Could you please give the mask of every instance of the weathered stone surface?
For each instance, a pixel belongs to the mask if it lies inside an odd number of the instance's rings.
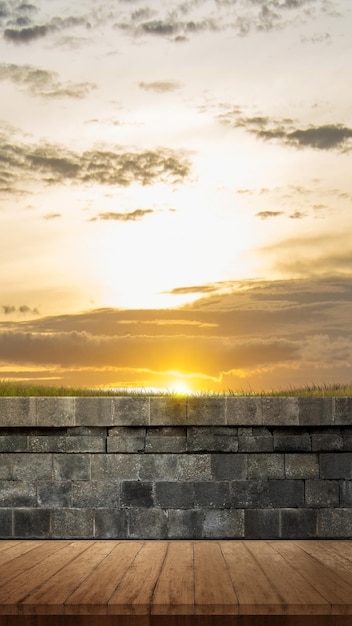
[[[317,509],[284,509],[280,511],[281,519],[281,535],[282,539],[305,539],[316,538],[317,532]]]
[[[173,481],[175,482],[155,482],[155,506],[167,509],[190,509],[194,508],[194,488],[193,483]]]
[[[329,397],[301,397],[298,398],[299,412],[299,424],[305,426],[316,426],[331,425],[333,422],[333,398]]]
[[[75,424],[78,426],[94,426],[101,427],[113,425],[113,398],[109,397],[77,397],[75,400]]]
[[[291,452],[311,452],[311,438],[309,433],[307,430],[293,429],[285,430],[287,429],[274,429],[274,451]]]
[[[203,531],[203,537],[206,539],[214,539],[218,538],[231,539],[242,538],[245,536],[244,525],[244,510],[212,510],[210,511],[205,511]]]
[[[11,427],[20,426],[27,427],[36,425],[36,407],[34,398],[26,397],[0,397],[0,427],[10,426]]]
[[[277,539],[280,535],[280,514],[279,510],[267,509],[263,509],[255,510],[249,509],[244,511],[244,536],[248,539]]]
[[[239,443],[239,452],[247,453],[260,453],[271,452],[274,450],[273,439],[273,435],[269,433],[261,435],[255,433],[255,428],[253,434],[240,434],[238,439]],[[240,429],[243,431],[244,429]]]
[[[139,457],[139,468],[138,477],[142,480],[163,480],[168,481],[177,480],[178,476],[178,467],[177,463],[178,455],[170,454],[150,454]]]
[[[1,436],[0,434],[0,453],[7,452],[26,452],[28,448],[27,437],[26,435],[22,435],[13,436],[9,435]]]
[[[71,397],[37,397],[32,399],[35,403],[36,421],[37,426],[75,426],[75,398]]]
[[[299,424],[299,409],[298,398],[294,397],[287,397],[283,398],[279,397],[261,397],[261,403],[263,419],[263,425],[273,426],[277,425],[282,426],[294,426]]]
[[[42,481],[38,483],[37,492],[37,496],[38,506],[48,508],[57,508],[59,507],[68,508],[72,506],[72,481]]]
[[[314,507],[335,507],[339,506],[339,485],[338,481],[326,480],[305,480],[305,502],[307,506]],[[342,499],[341,505],[346,506]]]
[[[352,453],[344,452],[338,453],[320,453],[320,477],[323,479],[352,479]]]
[[[66,453],[94,453],[105,452],[106,446],[106,438],[101,436],[85,436],[81,435],[83,436],[66,437]]]
[[[90,455],[78,454],[74,455],[70,454],[59,454],[57,455],[53,455],[53,476],[55,480],[90,480],[91,476],[90,465]]]
[[[135,508],[149,508],[153,507],[153,482],[125,481],[121,485],[121,507],[128,508],[134,507]]]
[[[231,505],[235,508],[268,508],[295,507],[304,506],[304,485],[303,481],[297,480],[249,480],[245,481],[232,481],[230,487],[230,495]]]
[[[237,435],[238,429],[235,427],[207,427],[187,427],[187,449],[191,452],[238,452],[238,439]]]
[[[209,509],[213,508],[220,509],[228,508],[230,506],[229,485],[228,481],[211,482],[207,481],[208,482],[194,482],[194,504],[195,508]]]
[[[261,479],[282,479],[285,477],[284,454],[247,454],[247,473],[248,479],[252,479],[256,478]]]
[[[176,510],[168,510],[168,538],[173,539],[196,539],[202,537],[203,529],[202,530],[204,515],[203,511],[195,510]]]
[[[145,426],[149,424],[150,414],[150,398],[146,397],[112,397],[112,425],[139,426]]]
[[[352,480],[347,480],[349,481],[341,481],[340,486],[340,501],[341,507],[352,507]],[[323,484],[328,483],[333,481],[322,481],[325,483]],[[325,506],[329,506],[328,502]]]
[[[166,539],[167,537],[168,512],[161,509],[132,509],[128,511],[128,534],[130,539]]]
[[[122,454],[95,454],[91,456],[91,479],[104,481],[107,480],[135,480],[138,478],[139,460],[139,455],[135,454],[128,455]]]
[[[50,511],[42,509],[21,509],[14,509],[14,532],[12,536],[22,538],[37,538],[42,539],[50,536]],[[62,529],[65,533],[68,529],[63,525]]]
[[[194,481],[205,480],[210,480],[212,476],[211,469],[211,458],[209,454],[191,454],[187,455],[177,455],[177,462],[178,472],[177,476],[179,480],[190,480]]]
[[[334,431],[327,429],[327,431],[321,432],[312,432],[311,436],[312,446],[312,451],[334,451],[342,450],[344,446],[344,440],[339,428]]]
[[[146,427],[136,427],[120,426],[118,427],[114,427],[109,430],[107,441],[107,453],[133,453],[144,452],[145,447]]]
[[[125,510],[107,509],[101,508],[96,510],[95,515],[95,537],[98,539],[128,539],[127,517],[127,513]]]
[[[112,480],[110,481],[75,481],[72,486],[72,507],[77,508],[114,508],[119,507],[120,501],[120,481]]]
[[[217,425],[225,425],[225,397],[189,397],[187,401],[187,424],[199,426],[202,425],[208,425],[212,426]]]
[[[225,404],[225,423],[228,425],[240,426],[249,425],[249,426],[256,425],[262,425],[263,421],[261,398],[251,397],[227,397]]]
[[[36,485],[29,482],[0,481],[0,507],[25,507],[36,506],[37,497],[36,494]]]
[[[247,455],[239,454],[227,454],[223,455],[219,454],[211,454],[211,474],[214,480],[239,480],[247,477]]]
[[[59,452],[64,453],[66,450],[66,436],[47,436],[43,435],[39,436],[32,436],[34,435],[28,437],[28,450],[31,452],[43,453],[50,452]]]
[[[147,429],[145,445],[145,453],[181,453],[186,451],[187,445],[187,438],[186,427],[152,427]]]
[[[150,426],[183,426],[187,424],[187,398],[167,397],[150,397]]]
[[[352,397],[336,397],[334,400],[334,425],[343,425],[352,426]]]
[[[23,481],[29,480],[30,481],[43,480],[50,479],[52,474],[52,462],[51,455],[30,454],[20,453],[5,453],[0,455],[0,479],[6,480]]]
[[[2,539],[11,538],[13,533],[12,522],[12,509],[1,508],[0,511],[0,538]]]
[[[318,536],[322,538],[347,538],[352,539],[352,508],[337,508],[335,509],[321,509],[317,510],[317,520]]]
[[[285,472],[286,478],[293,479],[308,479],[319,478],[319,463],[318,454],[308,453],[307,454],[301,453],[288,453],[284,455],[285,459]]]
[[[61,508],[59,509],[52,509],[51,516],[52,538],[90,538],[94,537],[94,511],[87,509],[67,509]]]

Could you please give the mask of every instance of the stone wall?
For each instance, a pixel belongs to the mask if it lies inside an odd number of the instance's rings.
[[[0,398],[0,538],[229,538],[261,539],[266,538],[352,538],[352,398],[280,398],[192,397],[188,398],[152,397],[110,398]]]

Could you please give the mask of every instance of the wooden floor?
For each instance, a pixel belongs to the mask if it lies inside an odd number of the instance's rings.
[[[307,626],[352,626],[352,541],[132,541],[128,540],[72,541],[0,541],[0,626],[133,626]]]

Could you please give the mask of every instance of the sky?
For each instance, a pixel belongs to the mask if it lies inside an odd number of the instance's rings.
[[[315,384],[350,383],[352,359],[352,188],[351,165],[352,137],[352,0],[10,0],[0,0],[0,379],[69,386],[137,388],[201,391],[265,391]]]

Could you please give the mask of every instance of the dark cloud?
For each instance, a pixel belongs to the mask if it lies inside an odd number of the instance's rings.
[[[39,310],[36,308],[30,308],[29,306],[25,305],[20,305],[20,306],[16,308],[15,306],[11,305],[2,305],[2,310],[4,315],[20,314],[23,315],[39,315]]]
[[[256,216],[259,217],[264,220],[280,216],[284,214],[282,211],[263,211],[256,213]]]
[[[31,95],[43,97],[61,97],[82,98],[86,96],[90,91],[97,86],[93,83],[86,82],[78,83],[63,83],[60,81],[57,73],[28,65],[20,65],[0,63],[0,81],[9,80],[21,87],[26,89]]]
[[[150,209],[137,209],[133,211],[125,213],[111,212],[100,213],[99,215],[89,220],[90,221],[104,220],[107,221],[111,220],[114,221],[124,221],[122,222],[131,221],[138,221],[144,218],[146,215],[154,213],[154,210]]]
[[[174,91],[180,89],[180,83],[173,81],[158,81],[148,82],[142,81],[137,85],[142,89],[149,91],[152,91],[160,93],[169,92]]]
[[[295,211],[289,215],[289,218],[294,219],[301,219],[305,217],[306,217],[306,213],[297,210]]]
[[[316,127],[311,126],[305,129],[298,129],[288,133],[286,133],[286,142],[300,147],[310,147],[321,150],[327,150],[339,148],[351,149],[348,140],[352,138],[352,128],[347,127],[339,124],[332,124]]]
[[[59,32],[63,30],[79,26],[90,28],[90,24],[85,17],[78,17],[70,16],[65,18],[57,17],[53,17],[47,24],[31,24],[27,22],[25,26],[21,27],[19,22],[17,28],[7,27],[4,31],[4,36],[5,40],[15,43],[22,44],[20,43],[26,44],[38,39],[45,37],[50,33]]]

